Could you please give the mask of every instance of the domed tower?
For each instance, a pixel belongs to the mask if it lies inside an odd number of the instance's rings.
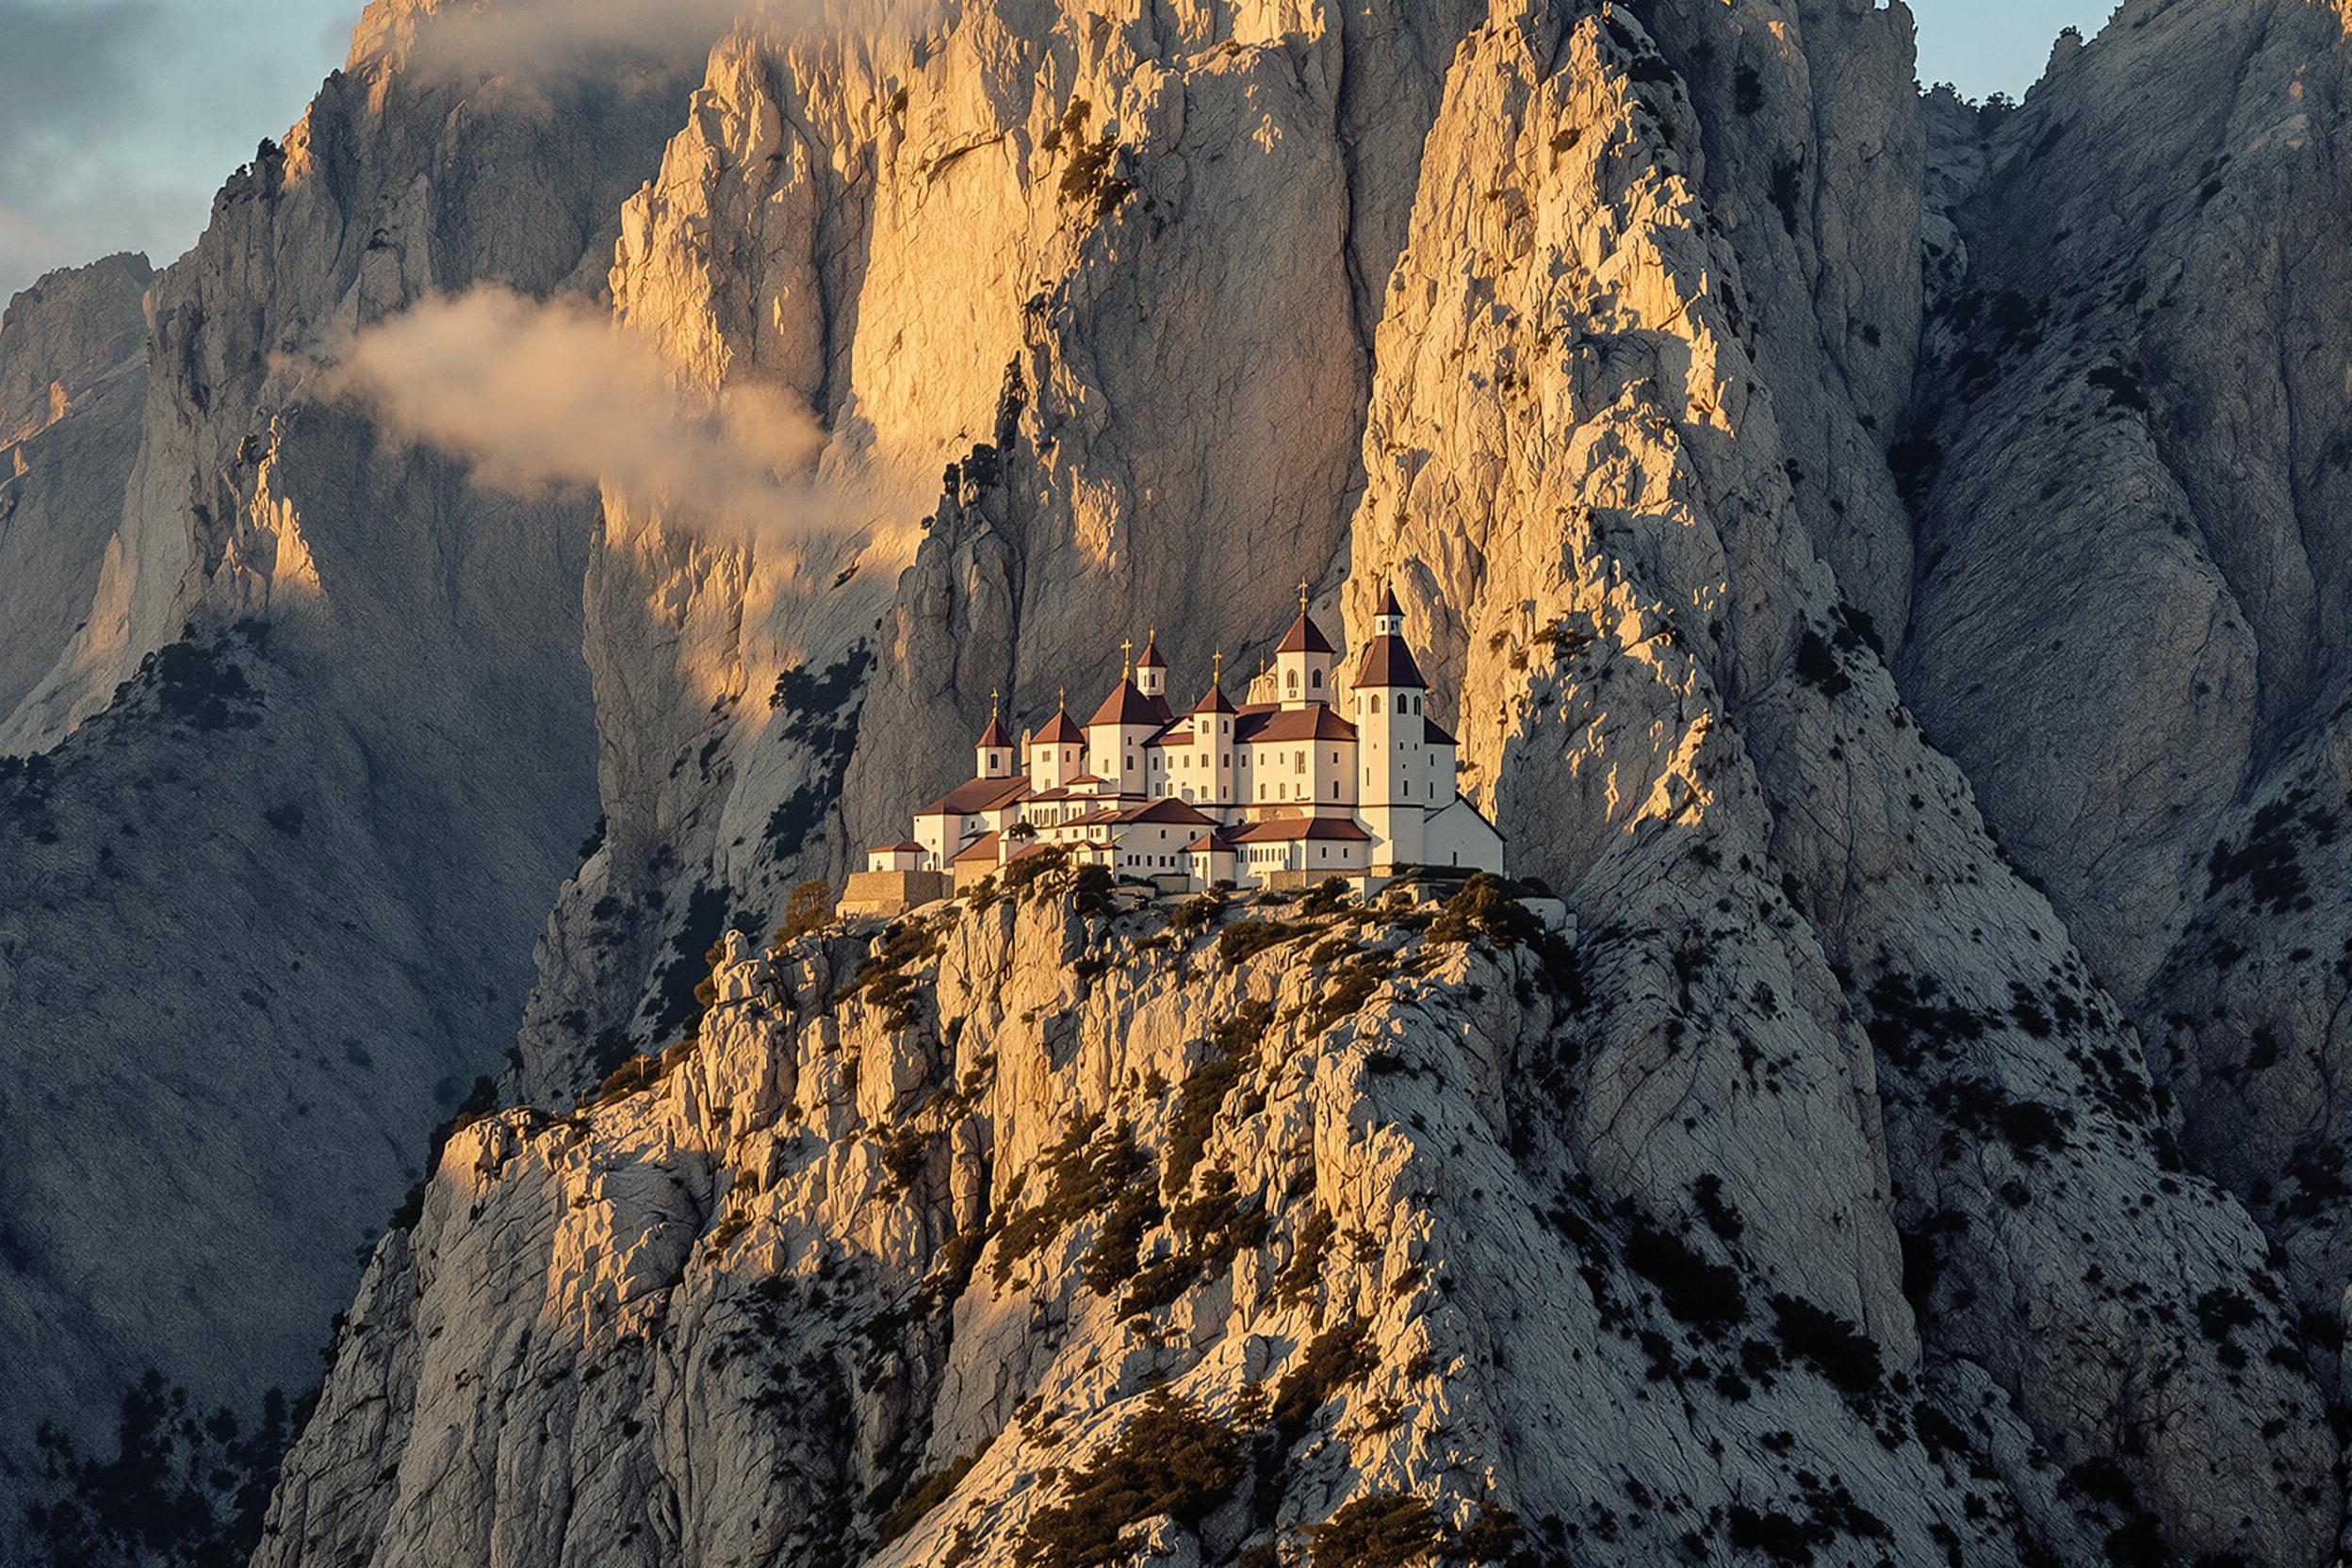
[[[1010,737],[1001,721],[1001,693],[991,692],[991,719],[975,744],[976,776],[986,781],[1013,777],[1015,770],[1015,750]]]
[[[1239,800],[1236,766],[1235,721],[1238,711],[1222,689],[1222,653],[1216,656],[1211,685],[1191,712],[1195,752],[1202,760],[1197,765],[1196,804],[1208,808],[1233,808]]]
[[[1284,710],[1296,710],[1317,704],[1329,704],[1333,696],[1332,674],[1336,659],[1335,650],[1309,614],[1310,592],[1308,584],[1302,581],[1299,588],[1300,613],[1277,649],[1276,673],[1280,703]]]
[[[1156,629],[1148,635],[1145,647],[1135,665],[1135,679],[1139,692],[1148,698],[1158,698],[1164,701],[1166,696],[1168,666],[1156,646]]]
[[[1353,685],[1354,721],[1358,729],[1360,764],[1364,771],[1358,813],[1374,840],[1371,862],[1377,871],[1420,863],[1425,854],[1427,815],[1451,802],[1436,798],[1440,792],[1425,713],[1426,685],[1404,634],[1404,615],[1392,589],[1385,587]]]
[[[1056,714],[1046,727],[1027,739],[1027,764],[1032,788],[1040,792],[1058,789],[1084,771],[1085,735],[1068,713],[1066,691]]]
[[[1113,786],[1113,792],[1124,796],[1144,796],[1148,792],[1148,755],[1145,744],[1174,717],[1164,697],[1148,694],[1139,678],[1141,673],[1132,662],[1124,664],[1120,681],[1087,723],[1088,770]],[[1122,651],[1132,660],[1133,643],[1122,644]]]

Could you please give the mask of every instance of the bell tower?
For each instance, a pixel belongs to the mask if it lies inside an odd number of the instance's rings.
[[[1001,692],[991,692],[991,719],[975,744],[976,777],[986,780],[1010,778],[1015,771],[1015,751],[1010,738],[1001,722]]]
[[[1138,690],[1144,696],[1165,698],[1167,688],[1168,664],[1156,646],[1156,628],[1148,634],[1146,645],[1135,667],[1135,679]]]
[[[1420,863],[1426,852],[1426,821],[1430,812],[1450,802],[1451,779],[1437,776],[1442,764],[1450,772],[1450,751],[1442,756],[1429,745],[1424,710],[1426,685],[1403,633],[1404,616],[1392,589],[1385,587],[1374,621],[1374,634],[1366,645],[1352,686],[1353,719],[1359,735],[1360,814],[1373,839],[1372,864],[1378,870]]]
[[[1335,651],[1309,612],[1311,586],[1303,580],[1299,585],[1299,614],[1277,649],[1275,672],[1280,703],[1284,710],[1298,710],[1314,705],[1330,705],[1334,695],[1332,678],[1336,658]]]

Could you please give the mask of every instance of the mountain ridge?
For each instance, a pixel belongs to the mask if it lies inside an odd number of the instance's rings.
[[[2347,427],[2322,348],[2249,376],[2241,346],[2335,326],[2289,283],[2287,241],[2325,269],[2345,264],[2328,225],[2344,19],[2319,8],[2132,1],[2022,104],[1984,114],[1913,83],[1907,12],[1852,1],[1373,7],[1231,5],[1137,19],[1091,4],[969,7],[811,32],[773,12],[721,40],[679,123],[642,84],[582,112],[632,127],[592,155],[508,81],[409,80],[430,6],[371,8],[348,76],[153,294],[158,359],[116,564],[86,650],[6,731],[47,744],[41,797],[0,826],[92,842],[151,751],[185,754],[196,800],[233,744],[382,760],[440,717],[356,674],[514,669],[505,639],[409,632],[478,614],[529,646],[521,679],[413,762],[511,809],[474,841],[529,856],[499,913],[437,933],[483,850],[458,845],[423,879],[374,827],[319,809],[318,838],[259,862],[277,885],[418,911],[400,967],[446,966],[453,949],[512,974],[526,923],[542,933],[526,1008],[511,981],[440,1038],[433,1068],[489,1071],[500,1024],[524,1016],[504,1097],[545,1108],[479,1124],[451,1142],[416,1228],[377,1250],[264,1560],[566,1559],[639,1525],[627,1548],[775,1552],[887,1547],[885,1510],[787,1520],[756,1475],[704,1485],[710,1434],[592,1427],[600,1448],[528,1462],[552,1492],[503,1484],[433,1502],[401,1409],[445,1416],[486,1452],[512,1455],[471,1380],[409,1339],[435,1295],[418,1247],[527,1290],[550,1266],[497,1253],[463,1212],[518,1157],[558,1185],[553,1111],[642,1054],[670,1060],[629,1183],[718,1135],[678,1096],[706,1075],[800,1058],[797,1000],[835,994],[858,967],[855,947],[784,979],[760,941],[811,877],[961,776],[964,740],[1001,689],[1016,726],[1091,672],[1108,682],[1104,624],[1158,624],[1178,671],[1282,616],[1298,578],[1351,644],[1392,581],[1461,739],[1467,787],[1579,918],[1576,1091],[1531,1080],[1565,1152],[1508,1172],[1539,1213],[1573,1175],[1590,1238],[1547,1237],[1647,1281],[1656,1333],[1709,1343],[1667,1276],[1723,1267],[1829,1352],[1857,1335],[1935,1419],[1911,1413],[1918,1453],[1833,1397],[1788,1429],[1842,1466],[1812,1492],[1726,1435],[1740,1429],[1717,1375],[1667,1362],[1610,1371],[1634,1404],[1669,1392],[1780,1491],[1691,1506],[1701,1557],[1864,1560],[1932,1541],[1967,1560],[2326,1561],[2342,1520],[2339,483],[2325,433]],[[676,498],[622,493],[516,503],[304,398],[313,361],[260,345],[289,333],[306,354],[354,309],[363,320],[476,281],[607,298],[621,328],[655,343],[680,388],[807,403],[831,439],[817,473],[947,471],[920,530],[886,506],[807,540],[715,532]],[[1467,1539],[1508,1506],[1539,1555],[1544,1513],[1457,1485],[1437,1445],[1391,1451],[1378,1487],[1322,1478],[1274,1510],[1286,1546],[1362,1503]],[[980,1464],[923,1439],[976,1552],[1017,1554],[1050,1487],[1036,1442]],[[1144,986],[1167,954],[1062,905],[1063,947],[987,961],[1034,991]],[[413,572],[353,555],[360,478],[384,513],[488,563],[520,526],[546,547],[476,611],[465,566]],[[1124,1453],[1119,1431],[1157,1421],[1222,1453],[1256,1430],[1226,1369],[1156,1411],[1137,1386],[1089,1411],[1089,1454]],[[580,1209],[629,1256],[697,1258],[724,1178]],[[1168,1556],[1217,1561],[1266,1541],[1229,1518],[1242,1482],[1152,1527]],[[576,1375],[580,1358],[512,1349],[520,1318],[455,1308],[477,1375]],[[221,648],[259,704],[142,739]],[[1543,1465],[1498,1434],[1520,1390],[1427,1386],[1504,1467]],[[1588,1554],[1641,1558],[1570,1509],[1624,1478],[1548,1473],[1526,1483]],[[843,1394],[862,1486],[921,1384]],[[0,932],[0,1010],[11,977],[53,972],[88,918]],[[1174,1086],[1239,1013],[1187,1014],[1135,1042]],[[509,220],[402,172],[507,191],[551,158],[572,172]],[[309,297],[248,335],[210,319],[331,255]],[[655,1341],[711,1310],[686,1272],[640,1298]],[[700,986],[792,1016],[771,1038],[726,1021]],[[835,1163],[858,1167],[874,1140],[798,1106]],[[521,765],[510,720],[554,693],[535,721],[557,768]],[[476,114],[471,164],[439,150],[434,114]],[[1956,1481],[1925,1434],[1962,1430],[1977,1478]],[[17,980],[19,1016],[65,1016],[56,985]],[[382,995],[446,1011],[455,988],[407,977]],[[1003,1310],[1003,1285],[965,1281],[940,1302]],[[320,881],[318,841],[381,869]],[[223,464],[227,505],[173,493]],[[561,1498],[593,1493],[599,1522],[575,1535]],[[1012,1164],[1044,1173],[1047,1139],[1027,1129]],[[576,621],[544,612],[564,581],[585,584]],[[355,1015],[347,994],[315,1003],[328,1032]]]

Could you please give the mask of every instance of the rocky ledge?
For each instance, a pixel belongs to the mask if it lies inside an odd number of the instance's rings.
[[[1693,1195],[1679,1219],[1596,1197],[1570,1133],[1586,998],[1575,949],[1500,883],[1482,878],[1439,906],[1310,895],[1153,902],[1094,874],[1030,863],[1021,880],[893,924],[833,925],[756,951],[738,933],[716,947],[696,1037],[625,1066],[569,1115],[511,1109],[453,1130],[410,1225],[383,1241],[337,1341],[319,1413],[289,1460],[258,1562],[295,1563],[1313,1563],[1655,1561],[1740,1555],[1788,1561],[2015,1562],[2135,1527],[2128,1485],[2059,1508],[2062,1478],[1984,1380],[1923,1365],[1784,1283],[1742,1250],[1743,1217],[1707,1172],[1658,1171],[1653,1187]],[[2086,1537],[2051,1544],[2039,1523],[2073,1511]]]

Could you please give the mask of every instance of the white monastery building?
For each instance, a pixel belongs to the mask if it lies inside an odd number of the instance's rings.
[[[1059,845],[1073,861],[1180,890],[1311,885],[1331,876],[1376,880],[1416,866],[1503,871],[1504,839],[1457,788],[1457,741],[1426,712],[1427,693],[1393,592],[1384,593],[1369,643],[1344,682],[1333,647],[1307,612],[1303,591],[1300,614],[1238,707],[1223,692],[1221,658],[1205,695],[1181,715],[1167,701],[1167,667],[1152,637],[1083,729],[1063,708],[1017,747],[997,716],[975,742],[975,776],[916,812],[908,841],[868,851],[868,873],[937,874],[962,892],[1021,857]]]

